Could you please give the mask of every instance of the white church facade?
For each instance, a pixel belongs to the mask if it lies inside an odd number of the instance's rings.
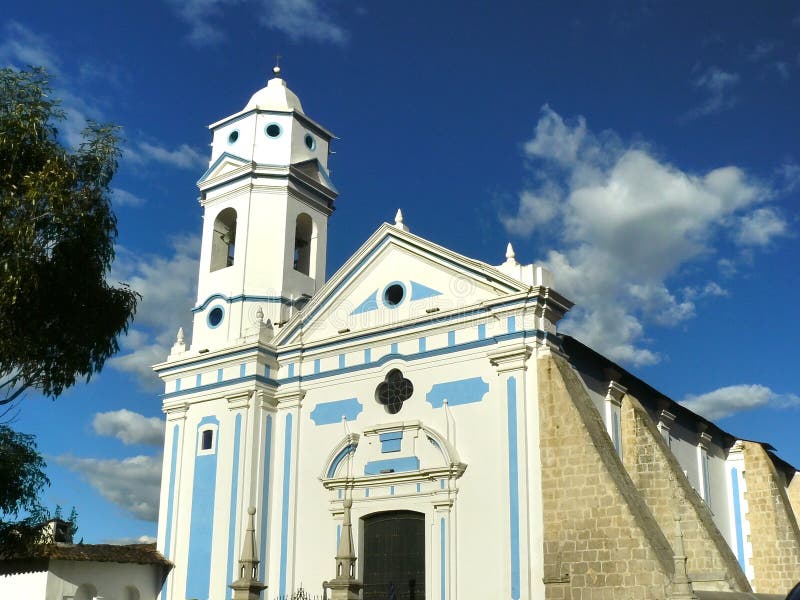
[[[336,575],[334,559],[351,522],[356,578],[364,600],[413,600],[581,598],[737,598],[749,593],[784,594],[800,576],[800,477],[765,444],[739,440],[662,395],[616,365],[556,329],[571,306],[545,268],[518,264],[510,245],[503,263],[495,266],[462,256],[410,232],[399,211],[394,223],[383,224],[337,272],[326,280],[327,225],[337,194],[327,168],[333,134],[308,116],[278,73],[238,112],[213,124],[210,166],[199,182],[204,219],[197,297],[190,345],[181,333],[167,360],[154,368],[165,384],[163,407],[167,420],[157,548],[175,565],[162,590],[162,600],[232,599],[250,507],[255,507],[255,541],[264,600],[291,595],[301,587],[316,593]]]

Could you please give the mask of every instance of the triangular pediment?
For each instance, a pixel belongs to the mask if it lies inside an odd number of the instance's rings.
[[[216,179],[247,168],[252,167],[252,162],[239,156],[224,152],[209,167],[196,184],[200,185],[210,180]]]
[[[282,328],[275,341],[280,346],[292,345],[302,340],[304,344],[362,332],[399,327],[428,320],[441,315],[457,315],[506,297],[526,292],[530,287],[482,262],[465,257],[389,224],[384,224],[367,241],[327,282],[298,314]]]
[[[329,174],[325,168],[317,158],[312,159],[293,164],[291,167],[301,172],[305,176],[315,182],[326,187],[337,194],[339,193],[332,182]]]

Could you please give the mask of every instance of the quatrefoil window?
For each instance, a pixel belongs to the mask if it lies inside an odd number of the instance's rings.
[[[413,392],[413,385],[411,381],[403,377],[402,371],[394,369],[387,374],[385,379],[377,388],[375,394],[376,400],[385,407],[388,413],[395,414],[400,411],[404,402],[412,396]]]

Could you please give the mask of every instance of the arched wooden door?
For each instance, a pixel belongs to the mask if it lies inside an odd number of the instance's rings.
[[[364,530],[363,574],[364,589],[363,600],[425,600],[425,519],[423,514],[409,511],[392,511],[377,513],[363,518]]]

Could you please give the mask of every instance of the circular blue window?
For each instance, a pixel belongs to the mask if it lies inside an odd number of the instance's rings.
[[[384,302],[388,307],[392,308],[398,305],[403,301],[405,294],[405,288],[401,282],[393,282],[384,289],[383,296]]]
[[[309,150],[314,150],[316,146],[316,142],[314,138],[310,134],[306,133],[305,138],[305,144]]]
[[[229,134],[228,138],[228,142],[229,144],[233,144],[237,141],[239,136],[239,132],[238,130],[234,130]]]
[[[224,317],[224,311],[222,307],[218,306],[212,309],[208,314],[207,320],[208,324],[211,328],[215,328],[220,325]]]
[[[265,126],[265,132],[268,137],[274,138],[278,138],[281,134],[282,130],[279,124],[275,123],[270,123]]]

